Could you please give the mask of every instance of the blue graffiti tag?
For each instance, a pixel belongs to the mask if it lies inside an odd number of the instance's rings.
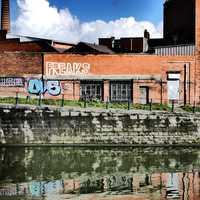
[[[36,79],[31,79],[30,81],[29,79],[28,88],[28,92],[31,94],[37,94],[37,95],[41,94],[45,94],[47,91],[50,95],[55,96],[56,96],[60,94],[61,92],[61,87],[59,81],[48,81],[45,83],[44,81]]]
[[[47,90],[50,95],[55,96],[59,95],[61,93],[61,89],[59,81],[47,81]]]

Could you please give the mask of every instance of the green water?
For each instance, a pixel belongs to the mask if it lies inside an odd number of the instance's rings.
[[[142,198],[145,196],[152,200],[163,199],[174,199],[187,200],[200,199],[200,149],[196,148],[134,148],[120,149],[116,148],[112,149],[78,148],[53,148],[0,148],[0,199],[57,199],[90,199],[91,195],[95,195],[94,199],[102,199],[111,197],[124,199],[127,195],[132,198],[137,197]]]

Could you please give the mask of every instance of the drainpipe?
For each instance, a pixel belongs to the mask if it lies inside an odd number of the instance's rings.
[[[187,74],[186,75],[187,71],[187,67],[185,63],[184,68],[184,107],[187,103],[187,84],[186,80]]]
[[[44,83],[44,53],[42,53],[42,78],[41,76],[42,82],[42,86],[44,92],[44,86],[45,88]]]
[[[160,101],[162,105],[163,103],[163,83],[162,78],[160,84],[161,88],[161,92]]]

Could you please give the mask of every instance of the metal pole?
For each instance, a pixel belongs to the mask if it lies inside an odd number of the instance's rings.
[[[152,98],[150,101],[150,111],[152,111]]]
[[[88,107],[87,106],[86,98],[85,96],[84,103],[84,108]]]
[[[130,99],[128,99],[128,110],[130,110]]]
[[[172,102],[172,108],[171,112],[174,112],[174,103],[175,103],[173,99]]]
[[[195,113],[196,109],[196,105],[195,107],[196,102],[194,100],[193,109],[193,113]]]
[[[15,105],[17,106],[19,102],[18,92],[16,92],[16,94]]]
[[[161,106],[163,103],[163,84],[162,79],[160,83],[161,87]]]
[[[26,96],[26,103],[27,105],[30,98],[30,96]]]
[[[64,107],[64,95],[63,93],[61,103],[61,107]]]
[[[39,94],[38,105],[41,106],[41,94]]]
[[[106,109],[109,109],[109,98],[107,97],[106,105]]]

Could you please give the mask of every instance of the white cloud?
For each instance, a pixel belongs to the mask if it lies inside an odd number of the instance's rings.
[[[97,42],[98,37],[107,37],[114,36],[118,38],[121,37],[128,37],[143,36],[144,29],[147,29],[150,33],[152,37],[162,37],[162,23],[157,26],[157,27],[152,23],[148,21],[136,21],[134,17],[121,18],[116,20],[107,22],[100,20],[93,21],[85,23],[81,23],[79,19],[75,16],[73,16],[67,8],[59,10],[55,7],[50,5],[47,0],[17,0],[18,5],[19,9],[19,15],[16,20],[12,25],[12,30],[14,33],[33,36],[49,38],[71,42],[75,43],[79,41]]]

